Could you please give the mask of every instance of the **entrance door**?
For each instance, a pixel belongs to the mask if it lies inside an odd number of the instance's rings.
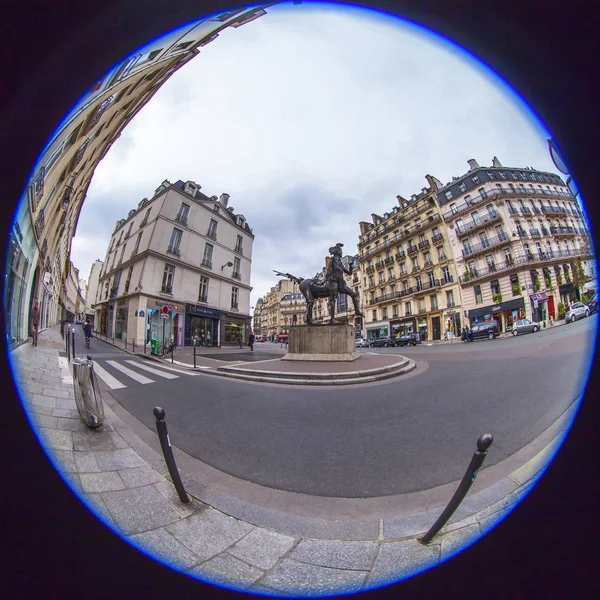
[[[554,319],[556,318],[555,311],[554,301],[554,297],[550,295],[548,298],[547,306],[548,312],[548,316]]]
[[[440,340],[441,338],[441,330],[440,317],[438,316],[434,316],[436,317],[432,317],[432,339],[435,340]]]

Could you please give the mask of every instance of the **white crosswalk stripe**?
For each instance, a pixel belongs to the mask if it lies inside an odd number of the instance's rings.
[[[167,373],[140,363],[136,361],[132,360],[126,360],[127,363],[135,366],[140,369],[142,369],[149,372],[164,378],[167,379],[174,379],[180,377],[171,373]]]
[[[153,383],[154,380],[137,373],[131,369],[113,360],[107,360],[106,363],[116,369],[120,371],[129,377],[142,384],[146,384]]]
[[[173,367],[160,364],[160,369],[165,369],[179,374],[180,375],[194,376],[198,376],[198,373],[195,373],[191,371],[188,371]],[[208,368],[210,367],[205,367]]]
[[[109,373],[102,367],[96,362],[94,362],[94,371],[99,378],[102,379],[107,386],[112,389],[117,389],[126,388],[127,386],[123,384]]]

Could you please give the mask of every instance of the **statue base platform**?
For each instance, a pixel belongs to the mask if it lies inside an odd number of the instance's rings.
[[[334,324],[332,325],[295,326],[290,329],[288,343],[288,352],[281,360],[306,361],[322,362],[320,361],[341,362],[354,361],[360,357],[356,350],[354,327],[348,324]]]

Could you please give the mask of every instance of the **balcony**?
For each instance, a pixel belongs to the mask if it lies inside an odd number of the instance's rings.
[[[497,221],[501,220],[501,215],[497,211],[493,210],[476,219],[463,224],[462,226],[456,228],[457,236],[459,237],[467,235],[472,232],[490,225]]]
[[[508,209],[509,214],[512,215],[517,215],[519,214],[517,210],[511,206],[509,206]]]
[[[416,246],[408,246],[407,250],[407,254],[412,257],[412,256],[416,256],[416,255],[418,252],[418,247]]]
[[[529,234],[531,238],[540,238],[542,237],[539,229],[535,228],[531,228],[530,230],[529,228]]]
[[[378,270],[380,270],[384,269],[384,262],[380,260],[376,262],[375,267]]]
[[[532,214],[532,210],[530,208],[522,206],[520,209],[521,214],[525,216],[530,215]]]
[[[432,267],[434,265],[433,261],[429,260],[426,260],[424,263],[424,268]]]
[[[567,214],[567,210],[565,208],[557,206],[542,206],[542,212],[547,215],[555,215],[560,216],[565,215]]]
[[[212,261],[207,259],[202,259],[201,264],[202,266],[207,268],[212,269],[213,265]]]
[[[520,238],[524,238],[528,239],[529,236],[525,230],[521,228],[517,228],[517,233]]]
[[[536,206],[534,204],[533,209],[533,213],[536,214],[541,214],[541,210]]]
[[[388,265],[393,264],[394,260],[392,256],[387,256],[384,261],[385,265]]]
[[[542,227],[541,230],[542,235],[545,236],[549,235],[549,230],[544,227]]]
[[[482,252],[486,252],[486,251],[499,245],[503,245],[508,239],[508,235],[502,231],[498,236],[484,240],[480,243],[463,249],[462,252],[463,257],[469,256],[473,256]]]
[[[578,231],[572,227],[550,227],[550,233],[555,236],[558,237],[577,235]]]
[[[198,302],[201,303],[207,303],[207,295],[201,295],[200,297],[199,295]]]
[[[141,228],[145,226],[147,223],[148,219],[145,217],[140,223],[139,227]]]
[[[438,246],[443,244],[444,240],[444,238],[442,234],[434,234],[436,235],[432,236],[432,241],[435,246]]]
[[[397,262],[401,262],[405,260],[406,259],[406,255],[404,251],[402,250],[400,250],[396,253],[395,258]]]
[[[239,305],[237,304],[239,303],[233,303],[232,301],[231,305],[231,309],[234,310],[238,310]]]
[[[454,211],[450,210],[443,213],[444,220],[449,221],[454,219],[469,211],[475,206],[491,199],[499,199],[512,196],[533,197],[547,196],[558,199],[566,199],[574,201],[576,199],[569,194],[558,191],[529,188],[530,189],[523,188],[519,189],[511,188],[501,188],[497,189],[489,190],[483,195],[475,195],[471,200],[456,207]],[[511,214],[518,214],[517,210],[508,208]]]
[[[365,270],[367,274],[373,274],[375,269],[373,265],[368,265]]]
[[[430,243],[427,239],[420,241],[418,244],[418,248],[422,250],[430,247]]]
[[[241,273],[239,272],[233,272],[232,275],[232,277],[236,279],[241,280]]]
[[[456,303],[454,302],[448,302],[447,304],[447,308],[454,308],[456,307]]]
[[[167,253],[172,254],[179,257],[180,255],[180,250],[178,247],[170,246],[167,249]]]

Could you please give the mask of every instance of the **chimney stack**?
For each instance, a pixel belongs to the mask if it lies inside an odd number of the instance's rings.
[[[498,158],[495,156],[494,155],[492,165],[493,167],[502,168],[503,166],[500,162]]]
[[[225,193],[222,193],[219,199],[220,202],[224,208],[227,208],[229,199],[230,198],[229,194]]]
[[[479,168],[479,166],[476,160],[474,159],[470,159],[467,161],[468,163],[471,171],[472,170]]]

